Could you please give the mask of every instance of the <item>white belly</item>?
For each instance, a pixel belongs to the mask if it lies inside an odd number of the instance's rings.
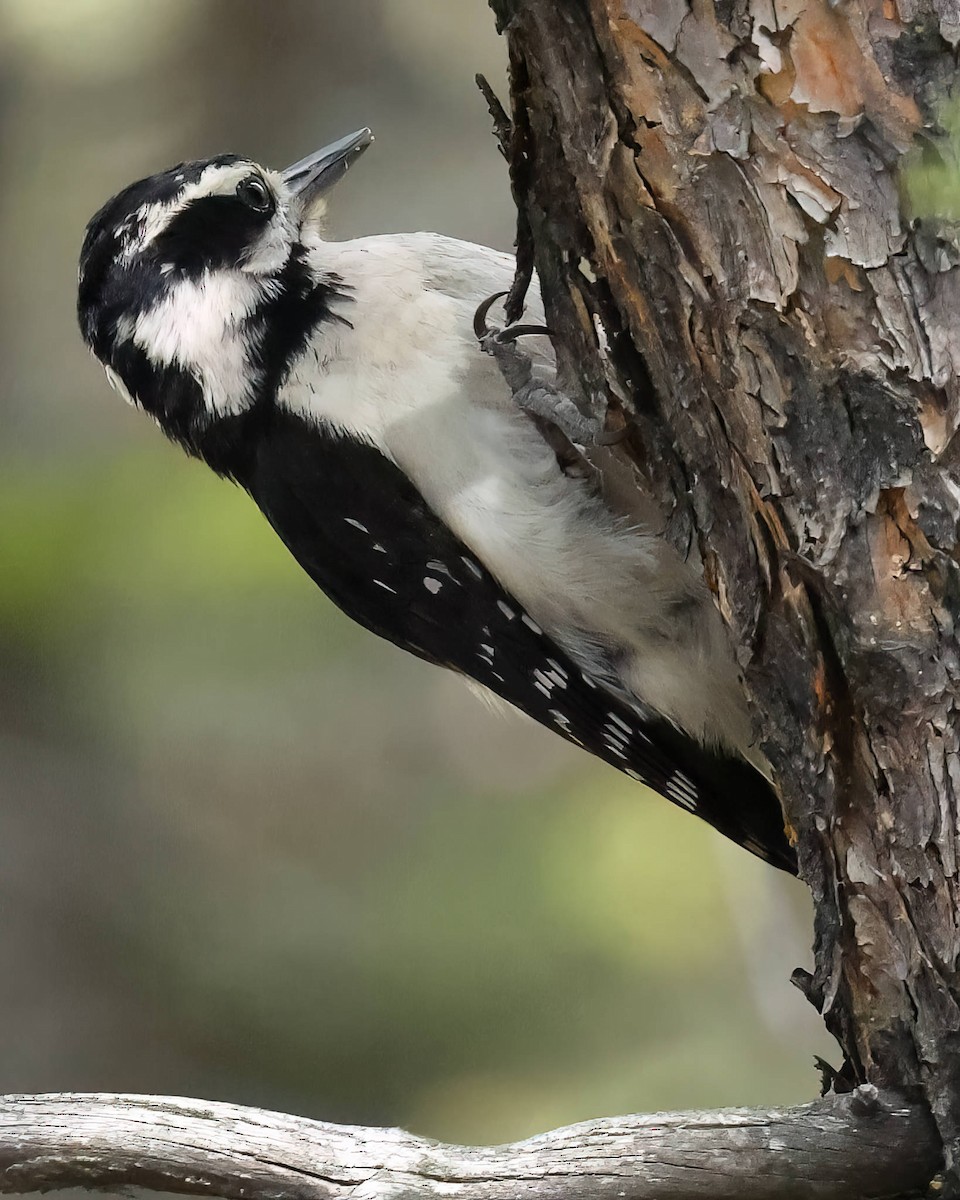
[[[516,409],[493,360],[479,352],[471,326],[472,313],[486,292],[451,295],[425,279],[420,255],[386,237],[322,248],[324,253],[340,251],[332,268],[346,280],[369,279],[336,309],[353,325],[325,324],[289,377],[278,401],[289,409],[347,435],[369,440],[409,476],[431,507],[519,603],[585,667],[610,676],[610,660],[617,660],[618,684],[698,736],[731,744],[747,755],[750,733],[734,661],[720,619],[701,580],[666,543],[641,529],[626,529],[580,481],[565,476],[531,420]],[[605,649],[601,669],[597,647]]]

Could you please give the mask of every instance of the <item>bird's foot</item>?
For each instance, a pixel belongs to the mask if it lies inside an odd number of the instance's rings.
[[[494,357],[505,380],[512,391],[514,403],[523,411],[558,428],[570,442],[584,447],[614,444],[624,437],[626,430],[606,431],[603,419],[583,413],[571,398],[546,377],[545,368],[538,368],[531,357],[523,352],[517,344],[519,338],[527,336],[554,336],[549,327],[532,324],[515,323],[502,328],[487,325],[486,317],[493,304],[508,293],[497,293],[485,300],[477,309],[474,320],[474,329],[482,350]]]

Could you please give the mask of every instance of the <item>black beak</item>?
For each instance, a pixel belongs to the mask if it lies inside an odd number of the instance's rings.
[[[293,194],[300,199],[305,207],[331,189],[342,177],[374,139],[370,128],[364,128],[319,150],[282,171],[282,178]]]

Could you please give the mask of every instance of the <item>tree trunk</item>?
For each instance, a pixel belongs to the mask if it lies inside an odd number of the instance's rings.
[[[490,0],[510,47],[513,110],[512,179],[557,338],[564,386],[581,404],[631,428],[622,449],[662,508],[665,535],[699,559],[736,644],[762,745],[774,767],[805,880],[816,903],[815,975],[798,979],[844,1050],[848,1077],[925,1095],[944,1141],[949,1189],[960,1195],[960,1034],[957,883],[958,731],[957,718],[958,393],[960,284],[958,243],[947,228],[904,218],[897,177],[907,150],[935,130],[935,103],[953,74],[960,10],[952,0]]]

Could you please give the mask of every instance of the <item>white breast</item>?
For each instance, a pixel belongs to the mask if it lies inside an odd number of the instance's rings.
[[[432,508],[527,610],[585,666],[610,674],[609,659],[601,669],[596,650],[601,645],[621,658],[620,683],[695,734],[741,745],[750,739],[736,672],[720,620],[700,580],[667,545],[643,530],[627,530],[580,482],[564,475],[533,423],[516,408],[493,360],[478,350],[471,317],[482,299],[511,285],[514,261],[510,256],[432,235],[405,235],[317,245],[317,272],[335,272],[352,286],[351,299],[337,302],[337,310],[353,327],[327,322],[293,368],[278,401],[286,408],[352,436],[368,439],[412,479]],[[679,600],[686,606],[680,620],[670,606]]]
[[[369,439],[412,478],[432,508],[524,604],[543,608],[543,593],[560,594],[565,615],[573,606],[597,619],[597,553],[654,564],[655,552],[650,539],[619,534],[612,518],[557,467],[556,457],[529,419],[516,408],[494,361],[479,351],[472,329],[473,311],[486,294],[509,286],[513,265],[509,255],[496,255],[494,279],[443,277],[444,289],[432,285],[429,256],[411,238],[370,238],[322,248],[324,266],[351,282],[352,299],[338,302],[337,311],[353,325],[326,324],[291,372],[279,399],[284,406],[354,436]],[[483,249],[452,243],[469,264]],[[610,536],[602,549],[595,547],[598,526]],[[439,239],[422,235],[427,249],[434,250]]]

